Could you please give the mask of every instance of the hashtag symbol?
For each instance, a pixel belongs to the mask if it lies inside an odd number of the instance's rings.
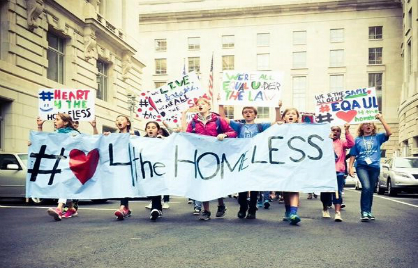
[[[319,114],[316,118],[316,119],[318,123],[328,122],[329,123],[334,120],[331,115],[332,114],[328,113],[325,115]]]
[[[139,102],[139,106],[141,107],[145,106],[146,108],[148,105],[148,101],[146,100],[142,100],[142,98]]]
[[[328,105],[321,105],[320,110],[321,113],[328,112],[330,111],[330,109]]]
[[[56,173],[61,173],[61,169],[58,169],[58,166],[61,159],[65,159],[64,153],[65,149],[61,147],[61,151],[59,155],[51,155],[45,154],[47,146],[46,145],[42,145],[40,149],[39,153],[31,153],[30,156],[31,158],[35,158],[35,162],[33,168],[28,170],[27,172],[32,175],[31,176],[30,181],[35,182],[38,174],[51,174],[48,184],[48,185],[52,185]],[[40,170],[40,166],[42,158],[43,159],[54,159],[56,160],[52,169],[53,170]]]
[[[52,92],[48,92],[42,91],[43,92],[39,93],[40,99],[43,101],[47,100],[50,101],[52,100],[53,93]]]

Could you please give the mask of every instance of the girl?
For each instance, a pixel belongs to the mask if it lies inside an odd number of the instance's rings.
[[[341,132],[341,128],[337,126],[332,126],[330,136],[333,140],[333,146],[336,159],[335,158],[335,163],[337,176],[338,194],[338,199],[335,193],[327,192],[321,192],[321,201],[323,205],[323,210],[322,212],[323,218],[330,218],[330,214],[328,210],[328,206],[331,206],[331,202],[335,203],[334,204],[335,210],[335,217],[334,219],[337,223],[342,221],[341,213],[342,201],[342,193],[344,185],[345,166],[346,150],[354,146],[354,139],[349,132],[349,124],[344,124],[345,132],[345,140],[340,140]]]
[[[128,198],[124,198],[120,200],[120,207],[119,209],[115,211],[114,215],[116,216],[118,220],[123,220],[128,217],[130,217],[132,212],[129,208],[129,200]],[[117,133],[131,133],[131,135],[135,135],[131,132],[131,122],[129,118],[127,116],[123,115],[119,115],[116,119],[115,123],[117,127],[119,132]],[[109,133],[111,132],[105,132],[102,134],[107,135],[111,134]]]
[[[57,207],[55,209],[50,207],[47,211],[48,215],[52,216],[56,221],[61,221],[62,217],[66,218],[70,218],[78,215],[77,211],[74,207],[73,201],[62,198],[59,198]],[[70,115],[62,113],[58,113],[55,118],[54,122],[55,132],[60,133],[68,134],[72,136],[76,136],[81,133],[74,127],[74,123]],[[37,120],[38,131],[43,131],[43,125],[45,121],[38,117]],[[63,210],[66,202],[68,206],[68,209],[63,216]]]
[[[290,221],[290,224],[295,225],[299,222],[301,221],[301,220],[297,213],[298,208],[299,204],[299,193],[297,192],[283,192],[284,198],[285,207],[286,211],[285,210],[285,215],[283,218],[284,221]],[[299,121],[299,113],[297,109],[295,108],[287,108],[283,113],[282,118],[284,122],[285,123],[298,123]],[[278,124],[282,124],[283,122],[278,122]]]
[[[350,152],[349,171],[349,175],[353,177],[354,171],[353,167],[354,163],[356,159],[356,169],[357,175],[362,185],[361,200],[360,199],[361,215],[361,221],[364,222],[375,219],[371,212],[373,199],[373,193],[380,171],[381,145],[388,140],[392,133],[390,128],[383,118],[382,114],[377,114],[376,117],[382,124],[385,130],[385,133],[376,133],[376,125],[373,123],[363,123],[359,125],[358,131],[358,136],[355,140],[355,143]]]
[[[192,133],[217,137],[217,139],[221,141],[227,138],[234,138],[237,136],[236,132],[232,129],[226,121],[218,115],[214,113],[210,112],[211,106],[209,100],[203,98],[199,98],[195,103],[198,109],[198,113],[194,117],[187,127],[187,132]],[[203,209],[205,210],[201,211],[199,219],[202,220],[210,220],[211,213],[209,209],[209,201],[203,202]],[[215,217],[222,217],[225,215],[226,209],[222,198],[218,198],[218,209]],[[186,118],[183,116],[182,121]]]

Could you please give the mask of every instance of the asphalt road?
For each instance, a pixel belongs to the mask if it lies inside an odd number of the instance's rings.
[[[172,198],[169,209],[164,211],[164,216],[156,222],[149,222],[149,211],[144,208],[148,201],[136,201],[131,203],[133,217],[123,221],[116,221],[112,214],[119,204],[117,200],[100,205],[85,202],[81,203],[78,217],[55,222],[45,211],[54,204],[44,206],[27,205],[9,200],[0,200],[0,267],[202,267],[416,267],[418,260],[418,195],[406,195],[395,198],[375,196],[373,210],[377,221],[364,223],[359,222],[359,204],[360,192],[348,188],[344,196],[346,207],[342,213],[343,222],[338,223],[330,219],[322,219],[320,199],[307,200],[305,194],[301,194],[301,206],[298,212],[302,219],[300,226],[292,226],[281,220],[284,213],[284,205],[274,202],[269,210],[259,209],[256,221],[236,218],[238,207],[235,199],[227,197],[226,202],[228,208],[226,217],[205,222],[199,221],[192,214],[192,205],[188,205],[185,198]],[[211,202],[212,212],[216,212],[216,202]]]

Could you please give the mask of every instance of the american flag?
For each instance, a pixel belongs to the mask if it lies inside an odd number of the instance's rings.
[[[209,85],[208,90],[209,88],[209,94],[213,104],[213,55],[212,53],[211,68],[210,66],[209,81]]]

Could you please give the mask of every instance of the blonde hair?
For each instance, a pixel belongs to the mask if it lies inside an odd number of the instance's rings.
[[[210,107],[211,105],[210,101],[206,98],[202,97],[198,98],[195,102],[195,105],[197,105],[199,101],[203,101],[209,105]]]
[[[361,123],[358,128],[357,131],[357,136],[360,137],[364,135],[364,133],[362,129],[363,125],[366,124],[371,124],[373,127],[372,135],[375,135],[377,130],[377,126],[372,122],[368,122],[370,123]]]

